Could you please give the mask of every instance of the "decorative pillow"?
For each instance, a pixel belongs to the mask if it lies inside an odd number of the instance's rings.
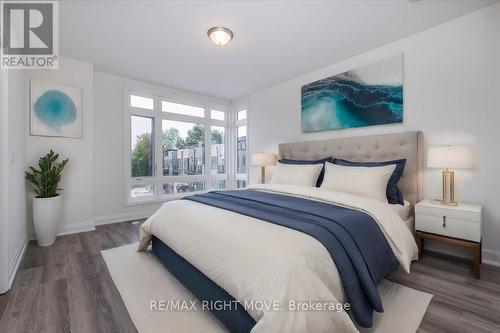
[[[316,183],[316,187],[320,187],[324,177],[324,166],[325,162],[329,162],[331,163],[333,159],[331,156],[327,158],[316,160],[298,160],[288,159],[284,158],[280,160],[281,163],[286,164],[296,164],[300,165],[315,164],[322,164],[323,166],[319,175]]]
[[[315,187],[317,182],[318,177],[323,167],[323,164],[310,164],[306,165],[290,164],[285,164],[278,162],[275,168],[270,184],[281,184],[298,185]]]
[[[325,163],[325,176],[321,188],[334,190],[353,194],[371,198],[385,202],[387,202],[386,191],[388,182],[396,166],[391,165],[375,167],[349,166],[343,166],[330,163]]]
[[[404,205],[404,195],[397,186],[398,183],[403,174],[406,162],[406,159],[400,159],[391,161],[381,162],[353,162],[341,159],[333,159],[333,163],[338,165],[349,166],[354,166],[375,167],[382,166],[391,165],[395,164],[396,166],[393,173],[390,178],[387,187],[387,199],[389,203],[393,204],[397,204]]]

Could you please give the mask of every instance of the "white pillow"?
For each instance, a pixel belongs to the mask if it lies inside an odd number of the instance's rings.
[[[315,187],[320,173],[323,167],[323,164],[309,164],[305,165],[291,164],[285,164],[278,162],[275,168],[270,184],[286,184],[295,185],[310,186]]]
[[[334,164],[327,162],[325,165],[325,175],[322,183],[321,188],[344,192],[371,198],[385,202],[387,202],[386,190],[388,182],[396,166],[396,165],[390,165],[377,167],[343,166]]]

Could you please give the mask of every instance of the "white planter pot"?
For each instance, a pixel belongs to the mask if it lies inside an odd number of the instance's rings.
[[[33,198],[33,218],[34,228],[37,240],[38,246],[47,246],[52,245],[55,241],[59,225],[61,206],[61,197],[59,194],[58,196],[49,198]]]

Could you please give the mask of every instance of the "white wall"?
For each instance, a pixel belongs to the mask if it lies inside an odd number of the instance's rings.
[[[258,92],[236,102],[238,104],[246,104],[249,110],[249,148],[251,152],[269,151],[277,152],[279,142],[287,142],[419,130],[424,131],[425,145],[467,143],[475,146],[478,159],[474,171],[458,172],[458,199],[484,205],[483,255],[485,260],[500,263],[500,210],[498,191],[500,180],[497,176],[500,160],[498,145],[500,141],[500,32],[500,3],[420,33],[392,43],[347,60],[282,83],[269,89]],[[302,134],[300,130],[300,87],[305,84],[398,54],[404,53],[404,124],[379,126],[309,134]],[[440,171],[426,170],[424,196],[440,197]],[[251,167],[250,182],[257,182],[258,170]]]
[[[94,129],[95,194],[94,199],[95,220],[97,224],[102,224],[150,216],[161,204],[144,204],[127,206],[125,202],[124,159],[126,140],[131,140],[124,137],[125,119],[124,92],[126,88],[167,97],[175,100],[203,104],[208,104],[225,108],[231,106],[228,101],[175,89],[159,86],[104,73],[95,72],[95,87],[94,106],[95,110]]]
[[[25,108],[26,97],[25,90],[26,79],[24,71],[19,71],[11,70],[8,77],[9,85],[8,109],[9,125],[8,152],[9,150],[9,180],[8,192],[9,197],[8,218],[8,225],[9,281],[12,281],[26,246],[27,236],[26,205],[26,196],[24,176],[25,154],[25,145],[24,126],[26,117]]]
[[[1,185],[1,228],[1,261],[0,292],[6,292],[11,285],[22,257],[26,248],[27,240],[26,205],[26,199],[24,179],[25,142],[24,133],[26,96],[25,91],[26,77],[24,71],[10,70],[2,70],[2,86],[0,106],[2,108],[1,149],[0,181]]]
[[[25,123],[26,143],[26,168],[30,165],[36,165],[39,158],[51,149],[60,154],[60,159],[69,158],[69,161],[63,173],[61,184],[63,206],[59,233],[67,233],[90,230],[94,229],[94,206],[94,164],[93,143],[94,139],[93,118],[94,73],[92,64],[60,57],[58,70],[33,70],[28,72],[28,78],[51,83],[68,85],[82,89],[82,105],[83,139],[67,138],[30,136],[29,116]],[[32,193],[30,189],[28,202],[29,206],[28,212],[31,227],[31,201]],[[27,99],[26,114],[29,115],[29,102]],[[29,93],[29,81],[26,85],[26,89]]]

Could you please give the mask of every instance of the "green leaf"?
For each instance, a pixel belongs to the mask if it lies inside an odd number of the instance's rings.
[[[25,171],[25,179],[32,184],[34,192],[36,193],[38,197],[43,198],[53,197],[57,195],[59,190],[61,190],[58,186],[60,181],[62,172],[68,162],[67,158],[60,163],[56,163],[59,155],[50,150],[50,152],[40,158],[38,164],[38,169],[32,166],[29,167],[29,171]]]

